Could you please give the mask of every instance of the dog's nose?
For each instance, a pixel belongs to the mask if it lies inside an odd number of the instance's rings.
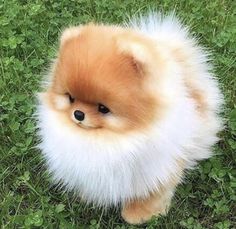
[[[83,121],[85,117],[85,115],[82,111],[78,110],[75,110],[74,113],[74,117],[79,121]]]

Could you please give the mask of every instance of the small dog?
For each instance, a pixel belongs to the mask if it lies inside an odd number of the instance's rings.
[[[39,134],[42,140],[40,147],[48,164],[49,169],[56,181],[64,185],[67,189],[76,191],[83,200],[102,206],[122,205],[122,216],[128,223],[139,224],[149,220],[152,216],[167,213],[175,189],[182,179],[186,169],[192,168],[200,160],[211,157],[211,146],[217,142],[217,134],[222,128],[222,123],[218,114],[222,101],[222,97],[216,81],[210,72],[207,55],[174,16],[161,17],[153,13],[147,16],[136,18],[124,26],[91,24],[68,28],[62,33],[58,54],[48,75],[48,85],[44,92],[39,95],[38,116]]]

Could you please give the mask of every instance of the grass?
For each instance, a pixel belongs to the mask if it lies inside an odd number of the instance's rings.
[[[236,228],[236,76],[235,60],[236,46],[235,40],[236,34],[235,20],[236,8],[236,2],[229,0],[214,0],[210,1],[202,0],[171,1],[139,0],[127,1],[92,0],[68,1],[38,0],[34,1],[12,0],[5,1],[1,0],[0,5],[0,136],[0,224],[1,228],[116,228],[158,228],[163,229],[180,228],[195,229],[210,228],[219,229]],[[148,9],[158,9],[165,12],[175,9],[177,14],[187,25],[191,25],[192,31],[198,35],[201,44],[211,49],[215,66],[214,71],[220,82],[226,103],[222,114],[226,120],[226,128],[220,135],[222,139],[215,148],[215,156],[209,160],[201,162],[197,169],[188,174],[185,184],[179,186],[170,211],[167,216],[152,220],[148,224],[141,226],[131,226],[123,222],[119,215],[119,211],[112,209],[108,211],[103,211],[92,206],[86,206],[78,201],[71,193],[64,193],[52,186],[40,153],[35,147],[38,140],[35,133],[35,121],[32,115],[35,108],[34,93],[39,90],[40,80],[51,59],[55,54],[59,31],[69,25],[94,21],[112,23],[121,23],[130,15],[148,11]]]

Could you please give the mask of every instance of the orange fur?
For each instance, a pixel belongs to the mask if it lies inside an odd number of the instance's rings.
[[[69,117],[74,110],[78,109],[84,111],[89,118],[91,127],[104,128],[120,131],[129,131],[135,128],[136,129],[145,127],[151,123],[158,113],[155,110],[159,102],[159,115],[161,112],[161,101],[157,101],[148,90],[145,89],[146,74],[145,61],[143,64],[138,58],[138,61],[134,55],[130,50],[127,50],[121,45],[123,40],[138,43],[146,42],[141,36],[141,38],[134,33],[125,31],[111,27],[99,27],[90,25],[82,29],[82,31],[74,36],[64,39],[61,45],[55,67],[54,77],[52,86],[50,90],[55,94],[61,94],[70,93],[75,99],[75,103],[67,109]],[[115,116],[122,117],[122,125],[116,126],[109,126],[97,111],[97,104],[101,103],[108,107]],[[150,45],[148,53],[152,53]]]

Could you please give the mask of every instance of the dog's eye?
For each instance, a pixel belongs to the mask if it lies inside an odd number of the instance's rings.
[[[101,113],[105,114],[110,112],[109,108],[108,108],[102,104],[98,104],[98,111]]]
[[[70,103],[72,103],[76,100],[68,93],[65,94],[68,96]]]

